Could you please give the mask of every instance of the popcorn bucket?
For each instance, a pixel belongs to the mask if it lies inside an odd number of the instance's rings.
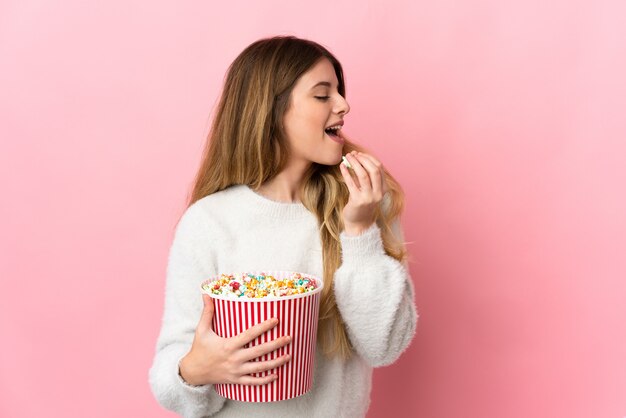
[[[214,384],[215,390],[220,396],[234,400],[248,402],[269,402],[286,400],[305,394],[312,387],[320,297],[323,286],[323,281],[314,276],[300,273],[303,277],[314,279],[319,287],[306,293],[270,298],[241,298],[213,294],[203,288],[202,292],[213,298],[214,305],[213,328],[217,335],[226,338],[234,337],[249,328],[275,316],[279,321],[278,325],[250,342],[247,347],[255,346],[275,339],[287,334],[292,337],[291,343],[275,351],[257,358],[252,361],[266,361],[288,354],[292,357],[287,363],[275,369],[250,375],[254,377],[262,377],[274,373],[279,377],[275,381],[261,386],[234,384]],[[250,273],[256,275],[270,275],[278,279],[289,278],[295,272],[287,271],[264,271]],[[202,284],[217,280],[219,276],[205,281]]]

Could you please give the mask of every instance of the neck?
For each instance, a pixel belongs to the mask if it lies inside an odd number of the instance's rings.
[[[263,195],[273,200],[282,202],[293,203],[300,203],[299,191],[302,179],[306,170],[310,167],[311,163],[307,161],[294,161],[286,167],[277,175],[263,184],[257,191]]]

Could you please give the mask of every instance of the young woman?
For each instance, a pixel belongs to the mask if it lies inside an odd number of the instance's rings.
[[[248,46],[230,66],[188,206],[177,225],[168,263],[163,320],[149,377],[152,392],[162,406],[186,417],[364,417],[369,405],[373,367],[392,364],[408,346],[416,331],[417,314],[399,217],[403,207],[403,195],[399,185],[375,157],[351,141],[339,130],[350,108],[346,100],[342,65],[326,48],[314,42],[290,36],[262,39]],[[210,298],[199,291],[201,281],[225,273],[273,270],[297,271],[320,277],[325,281],[321,302],[313,388],[302,396],[279,402],[259,403],[237,402],[220,397],[212,386],[217,383],[266,384],[276,377],[252,377],[252,373],[273,370],[290,360],[287,355],[260,363],[252,360],[289,344],[288,336],[246,349],[245,345],[277,324],[268,319],[233,338],[220,338],[212,329],[213,304]],[[352,169],[341,163],[344,153]]]

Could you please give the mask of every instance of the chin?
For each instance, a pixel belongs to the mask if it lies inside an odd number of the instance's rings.
[[[331,166],[338,165],[342,160],[342,154],[339,154],[338,157],[333,158],[328,160],[320,161],[316,162],[321,165]]]

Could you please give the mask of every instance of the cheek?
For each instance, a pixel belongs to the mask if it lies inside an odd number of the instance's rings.
[[[328,115],[320,111],[320,109],[315,107],[308,106],[299,108],[298,116],[298,120],[302,128],[311,131],[323,132]]]
[[[325,135],[324,129],[328,119],[328,114],[319,111],[319,109],[310,107],[300,107],[294,109],[287,127],[286,125],[286,131],[295,138],[300,137],[323,138]]]

